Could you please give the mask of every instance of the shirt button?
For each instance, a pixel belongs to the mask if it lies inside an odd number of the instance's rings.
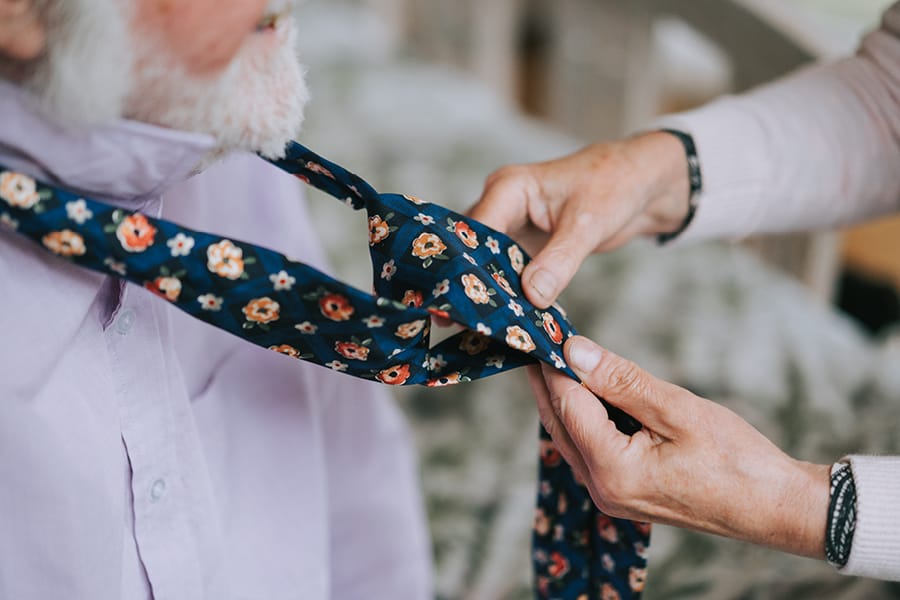
[[[164,494],[166,490],[166,483],[164,479],[158,479],[151,485],[150,496],[152,501],[158,501]]]
[[[136,319],[136,314],[134,310],[130,309],[124,309],[119,315],[116,320],[115,325],[116,330],[121,334],[127,334],[133,326]]]

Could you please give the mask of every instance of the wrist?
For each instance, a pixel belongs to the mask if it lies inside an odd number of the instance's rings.
[[[636,171],[644,180],[643,190],[645,201],[645,224],[642,234],[647,235],[657,235],[675,232],[684,224],[689,214],[691,203],[691,185],[685,148],[678,138],[668,132],[657,131],[638,135],[626,141],[626,150],[635,164]]]
[[[771,509],[775,512],[771,516],[773,523],[780,523],[781,534],[775,533],[768,545],[782,551],[821,560],[825,560],[825,538],[830,498],[831,466],[792,460],[791,471],[786,475],[782,491]]]

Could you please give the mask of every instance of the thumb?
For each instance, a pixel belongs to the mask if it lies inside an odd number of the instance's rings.
[[[588,389],[612,405],[621,409],[638,420],[651,430],[667,438],[674,437],[679,424],[678,415],[685,408],[677,393],[681,389],[657,379],[633,363],[602,348],[586,338],[578,336],[569,340],[564,349],[566,360]]]

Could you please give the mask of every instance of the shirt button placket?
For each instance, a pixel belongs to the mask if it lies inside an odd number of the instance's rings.
[[[116,319],[114,326],[117,332],[125,336],[133,327],[137,316],[135,311],[130,308],[124,308],[120,313]]]

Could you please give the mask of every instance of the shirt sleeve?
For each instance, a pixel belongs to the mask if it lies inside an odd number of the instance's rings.
[[[725,97],[699,109],[664,117],[654,125],[683,130],[694,137],[705,184],[695,220],[681,238],[685,240],[744,237],[751,234],[811,230],[856,222],[900,210],[900,2],[886,11],[880,28],[865,37],[856,55],[832,64],[811,66],[745,94]]]
[[[856,524],[849,560],[841,572],[847,575],[861,576],[900,582],[900,519],[896,516],[900,502],[900,457],[851,456],[843,459],[851,464],[856,490],[857,509]]]

